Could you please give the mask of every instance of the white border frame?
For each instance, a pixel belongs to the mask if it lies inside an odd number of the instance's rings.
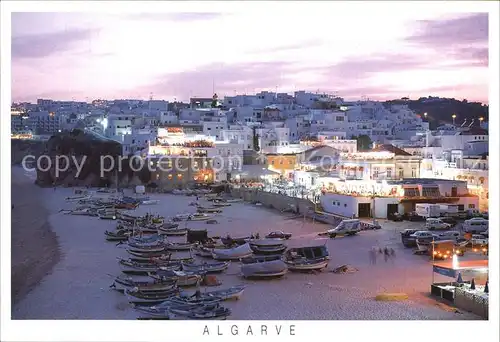
[[[499,340],[493,332],[498,333],[499,312],[498,301],[498,262],[499,220],[497,208],[499,204],[498,185],[499,157],[495,152],[489,158],[491,174],[490,181],[490,220],[492,224],[491,241],[497,242],[490,254],[490,322],[466,322],[462,321],[436,322],[425,321],[393,323],[389,321],[341,322],[322,321],[266,322],[257,321],[221,322],[207,323],[211,331],[210,336],[202,336],[206,322],[177,321],[171,322],[150,321],[147,329],[143,329],[145,322],[133,321],[11,321],[10,288],[10,229],[11,223],[9,187],[11,169],[5,166],[1,169],[2,197],[1,261],[2,277],[1,291],[2,295],[1,340],[12,341],[109,341],[164,340],[191,341],[195,338],[218,339],[235,339],[229,334],[231,324],[240,325],[240,333],[250,323],[257,332],[259,324],[267,324],[272,329],[274,324],[283,325],[283,332],[281,336],[271,335],[267,337],[273,340],[283,337],[290,338],[290,334],[285,332],[290,324],[295,326],[295,336],[306,337],[319,337],[323,334],[335,339],[364,340],[383,339],[387,341],[397,340],[414,341],[427,338],[430,333],[435,341],[453,339],[482,341]],[[304,7],[316,6],[321,12],[335,6],[335,12],[347,14],[361,9],[377,13],[384,5],[395,11],[424,11],[430,7],[452,12],[490,12],[489,27],[490,43],[489,47],[490,75],[490,126],[494,133],[499,125],[499,65],[498,34],[499,30],[498,3],[494,1],[426,2],[392,2],[388,3],[368,2],[327,2],[319,3],[297,2],[285,4],[281,2],[266,3],[262,2],[212,2],[204,1],[199,3],[161,2],[133,2],[103,1],[97,2],[43,1],[2,1],[1,6],[1,101],[2,109],[1,140],[3,146],[10,146],[10,126],[7,121],[10,111],[10,93],[11,83],[10,50],[11,12],[87,12],[91,11],[122,12],[164,12],[168,11],[197,12],[221,12],[277,10],[282,13],[286,11],[301,11]],[[499,145],[498,134],[494,134],[489,137],[492,150],[496,152]],[[4,148],[1,155],[4,166],[10,160],[10,148]],[[216,335],[218,326],[225,335]]]

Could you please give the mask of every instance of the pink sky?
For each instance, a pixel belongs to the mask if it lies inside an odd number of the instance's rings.
[[[34,101],[38,98],[89,100],[97,98],[148,98],[151,92],[156,99],[185,100],[192,96],[211,96],[214,88],[220,96],[256,92],[263,90],[286,92],[302,90],[335,92],[346,99],[356,99],[364,96],[374,99],[390,99],[404,97],[439,96],[488,102],[488,15],[480,13],[446,15],[438,13],[415,16],[410,10],[397,15],[389,12],[336,15],[321,12],[292,14],[278,20],[274,11],[254,13],[158,13],[154,14],[12,13],[12,101]]]

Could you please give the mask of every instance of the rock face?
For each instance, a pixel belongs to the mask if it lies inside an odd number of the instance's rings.
[[[37,170],[37,177],[36,184],[43,187],[58,185],[67,186],[85,186],[98,187],[115,186],[117,181],[119,187],[127,187],[132,185],[147,184],[151,178],[148,168],[135,172],[131,169],[128,158],[121,161],[121,171],[118,167],[118,158],[121,154],[122,149],[121,144],[113,140],[105,139],[84,131],[76,129],[70,132],[59,133],[53,136],[45,143],[41,153],[45,157],[39,158],[39,165],[33,165]]]
[[[24,157],[30,155],[38,156],[38,155],[42,154],[45,148],[45,143],[42,141],[27,140],[15,139],[11,139],[11,165],[18,165],[22,163]]]

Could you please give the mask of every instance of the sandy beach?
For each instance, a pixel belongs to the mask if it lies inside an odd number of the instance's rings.
[[[19,167],[12,167],[11,197],[13,206],[12,213],[12,234],[11,238],[12,272],[11,287],[13,312],[17,304],[23,298],[47,275],[51,272],[54,266],[60,259],[60,253],[56,234],[52,231],[48,221],[49,213],[44,205],[43,190],[34,185],[33,180]]]
[[[221,287],[209,287],[208,291],[245,283],[247,287],[240,301],[224,303],[233,311],[230,319],[248,320],[349,320],[353,319],[384,320],[435,320],[480,319],[475,315],[464,312],[459,313],[428,298],[432,274],[429,258],[415,256],[401,245],[399,233],[409,222],[400,223],[384,222],[382,230],[362,232],[356,237],[332,239],[319,238],[317,233],[326,229],[326,225],[289,219],[276,211],[246,203],[234,203],[217,217],[219,224],[209,225],[204,222],[189,222],[188,227],[194,229],[208,229],[209,236],[230,234],[236,237],[258,232],[262,235],[274,230],[283,230],[293,234],[293,238],[286,243],[290,246],[324,244],[328,247],[331,258],[329,269],[317,274],[303,274],[289,273],[280,279],[265,281],[252,281],[243,279],[240,275],[240,264],[233,261],[227,272],[218,276],[222,283]],[[128,257],[125,248],[105,241],[104,230],[114,230],[116,222],[90,217],[59,214],[60,209],[74,207],[74,203],[66,203],[65,198],[74,194],[72,189],[59,188],[56,192],[51,189],[39,189],[48,210],[50,224],[57,235],[63,257],[43,280],[15,306],[13,316],[19,319],[137,319],[138,313],[130,307],[125,296],[109,288],[114,277],[121,274],[116,257]],[[130,213],[136,214],[157,213],[167,217],[184,212],[195,212],[188,204],[193,201],[192,197],[158,194],[149,196],[160,201],[158,205],[140,206]],[[394,247],[397,257],[393,263],[386,263],[380,259],[376,266],[370,265],[368,251],[373,245]],[[411,298],[403,302],[378,302],[373,299],[378,292],[407,292]],[[343,264],[351,264],[359,271],[351,274],[334,274],[330,269]],[[174,237],[173,241],[184,241],[185,237]]]

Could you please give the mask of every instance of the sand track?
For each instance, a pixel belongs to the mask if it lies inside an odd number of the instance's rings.
[[[45,276],[49,274],[60,259],[60,253],[56,234],[51,229],[48,219],[49,212],[44,207],[40,189],[34,184],[32,179],[28,178],[20,168],[12,167],[11,197],[13,205],[11,227],[11,254],[12,258],[11,263],[11,283],[12,305],[13,313],[15,307]],[[21,318],[13,315],[13,319]]]

